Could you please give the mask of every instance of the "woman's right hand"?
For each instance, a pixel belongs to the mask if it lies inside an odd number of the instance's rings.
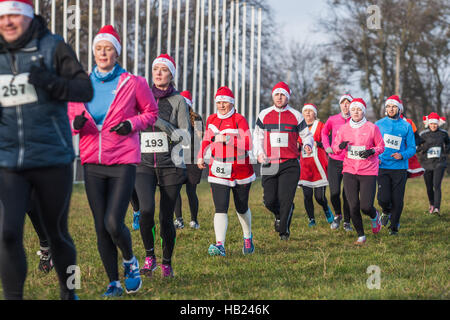
[[[197,165],[199,169],[205,169],[206,167],[206,163],[205,165],[204,159],[200,158],[197,161]]]

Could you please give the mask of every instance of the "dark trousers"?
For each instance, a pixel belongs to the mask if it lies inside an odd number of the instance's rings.
[[[361,213],[361,211],[372,219],[376,218],[376,210],[373,205],[376,191],[376,176],[371,176],[355,175],[344,172],[343,177],[344,187],[349,205],[352,222],[357,232],[358,236],[364,236],[364,231]]]
[[[325,211],[329,210],[328,209],[328,204],[325,192],[326,192],[326,186],[314,188],[306,186],[302,186],[304,197],[304,205],[309,219],[315,219],[314,212],[313,194],[316,200],[323,209]]]
[[[407,177],[407,170],[379,169],[379,173],[377,178],[378,188],[377,199],[380,206],[385,214],[390,214],[391,216],[390,220],[391,222],[390,228],[397,231],[397,226],[399,223],[404,204],[404,199]]]
[[[199,207],[199,202],[196,191],[197,187],[197,184],[191,184],[188,180],[185,185],[186,191],[186,192],[188,199],[191,216],[191,221],[193,221],[197,222],[198,211]],[[182,218],[182,204],[181,193],[177,196],[177,200],[175,206],[175,214],[177,218]]]
[[[440,167],[433,170],[425,170],[424,177],[425,182],[429,201],[430,205],[432,205],[436,208],[440,208],[442,194],[441,196],[441,186],[442,182],[445,172],[446,167]]]
[[[280,235],[285,234],[290,234],[290,226],[293,213],[292,207],[297,187],[297,185],[300,175],[300,166],[297,159],[292,159],[280,164],[277,173],[270,175],[262,175],[262,184],[264,191],[263,198],[264,204],[275,216],[275,218],[280,220]]]
[[[230,191],[232,191],[233,195],[234,202],[236,210],[239,214],[245,214],[248,210],[248,206],[249,194],[251,186],[251,183],[241,185],[237,184],[236,186],[232,187],[214,183],[210,183],[216,213],[228,213],[229,204],[230,200]]]
[[[31,204],[30,202],[32,190],[36,191],[36,197],[41,207],[40,220],[44,228],[46,237],[52,250],[52,257],[60,286],[60,299],[74,299],[74,289],[67,285],[72,283],[69,278],[74,275],[68,272],[71,266],[76,265],[76,250],[68,229],[68,217],[73,179],[72,163],[64,166],[32,169],[21,171],[12,171],[0,168],[0,273],[5,299],[22,299],[24,284],[27,272],[27,265],[23,241],[23,232],[25,215]]]
[[[343,179],[343,173],[342,175],[343,165],[343,161],[335,160],[329,157],[328,160],[328,167],[327,171],[330,191],[330,200],[336,215],[342,215],[341,204],[341,183]],[[344,222],[350,223],[350,211],[348,202],[345,193],[345,187],[342,191],[343,207],[343,212]]]

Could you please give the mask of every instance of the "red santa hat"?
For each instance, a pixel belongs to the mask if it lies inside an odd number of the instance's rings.
[[[23,15],[32,18],[34,17],[34,8],[33,1],[31,0],[16,0],[12,1],[4,0],[0,0],[0,16],[5,15]]]
[[[349,110],[352,110],[352,108],[360,108],[363,112],[365,115],[366,111],[366,105],[365,101],[361,98],[356,98],[354,99],[353,99],[350,105]]]
[[[172,57],[167,54],[162,54],[154,60],[152,64],[152,68],[157,64],[161,63],[162,64],[166,65],[169,69],[172,75],[172,77],[175,77],[176,73],[176,65],[175,61]]]
[[[192,97],[190,91],[186,91],[188,90],[184,91],[183,91],[180,93],[184,98],[189,107],[192,107]]]
[[[272,97],[276,96],[275,95],[275,94],[280,93],[286,96],[288,100],[289,100],[292,93],[289,87],[286,83],[282,82],[279,82],[279,83],[275,85],[272,91]]]
[[[313,104],[305,104],[302,109],[302,112],[306,110],[312,110],[315,114],[316,118],[317,116],[317,107]]]
[[[385,108],[388,105],[394,105],[398,107],[400,113],[404,112],[403,111],[403,105],[401,100],[399,96],[397,95],[393,95],[387,99],[385,103]]]
[[[351,103],[353,99],[353,97],[349,94],[345,94],[341,96],[339,100],[339,104],[341,104],[344,100],[348,100]]]
[[[122,54],[121,53],[121,43],[120,38],[117,32],[112,25],[106,25],[99,30],[93,41],[93,49],[95,53],[95,46],[98,42],[103,40],[108,41],[113,45],[116,50],[118,55]]]
[[[234,105],[235,101],[234,95],[233,93],[228,87],[224,86],[219,88],[215,96],[215,102],[228,102]]]
[[[431,123],[439,124],[437,125],[440,126],[441,126],[446,123],[446,118],[444,117],[440,117],[437,113],[433,112],[429,114],[431,115],[425,116],[423,118],[423,122],[426,128]]]

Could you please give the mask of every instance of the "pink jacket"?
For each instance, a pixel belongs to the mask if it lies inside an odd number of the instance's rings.
[[[158,106],[148,85],[145,79],[125,72],[120,77],[115,97],[107,113],[102,126],[97,126],[92,117],[89,113],[84,103],[69,102],[68,107],[68,114],[72,129],[73,135],[80,134],[80,140],[79,144],[81,163],[101,164],[105,165],[126,164],[139,164],[141,159],[139,131],[144,129],[151,125],[156,121],[158,114]],[[126,136],[122,136],[114,132],[110,132],[111,128],[126,120],[130,121],[132,125],[132,132]],[[73,128],[73,122],[76,116],[81,114],[85,111],[85,116],[88,120],[80,131]]]
[[[344,154],[343,169],[343,173],[347,172],[348,173],[358,175],[378,175],[379,163],[378,155],[384,153],[384,141],[379,129],[376,125],[368,121],[359,128],[352,128],[349,123],[347,123],[339,129],[335,139],[333,140],[332,147],[334,154]],[[367,150],[372,148],[374,149],[375,153],[366,159],[359,158],[359,151]],[[347,148],[342,150],[339,148],[339,144],[344,141],[349,141]]]
[[[323,147],[325,150],[331,146],[329,139],[330,131],[331,131],[332,138],[331,143],[333,143],[336,137],[337,133],[341,126],[349,122],[350,118],[347,119],[343,118],[342,113],[340,113],[329,117],[324,126],[322,130],[322,139]],[[334,154],[329,154],[329,157],[335,160],[344,161],[345,153],[338,154],[332,153]]]

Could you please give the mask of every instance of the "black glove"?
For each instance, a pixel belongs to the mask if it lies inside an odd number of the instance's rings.
[[[28,82],[36,87],[41,88],[48,92],[51,92],[55,83],[58,81],[58,76],[48,70],[44,63],[42,57],[40,60],[40,66],[33,65],[30,69],[29,77]]]
[[[374,149],[367,149],[369,150],[361,151],[360,153],[360,157],[364,159],[368,159],[367,158],[375,153]]]
[[[349,142],[350,141],[344,141],[339,144],[339,148],[342,150],[346,148]]]
[[[132,127],[129,121],[124,121],[115,126],[110,129],[110,132],[114,132],[114,131],[118,134],[124,136],[128,135],[132,130]]]
[[[73,122],[73,128],[76,130],[80,130],[84,127],[85,123],[89,120],[83,115],[85,115],[85,111],[83,111],[81,115],[77,115],[75,118]]]
[[[323,146],[322,142],[316,141],[316,144],[318,148],[323,148]]]

